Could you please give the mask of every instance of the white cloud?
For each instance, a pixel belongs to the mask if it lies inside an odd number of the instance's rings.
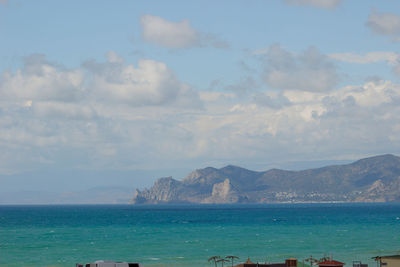
[[[376,51],[374,52],[370,52],[363,55],[352,53],[338,53],[330,54],[329,57],[335,60],[352,63],[361,64],[368,64],[380,62],[385,62],[393,67],[393,72],[398,75],[400,75],[400,54],[394,52]]]
[[[137,67],[133,65],[127,65],[114,53],[108,54],[108,62],[104,63],[99,63],[92,61],[86,63],[83,65],[93,73],[93,79],[91,87],[94,94],[98,97],[99,95],[105,99],[112,100],[121,103],[126,103],[135,106],[158,105],[174,104],[191,106],[192,107],[199,107],[201,104],[197,93],[186,84],[180,81],[172,70],[167,67],[165,63],[152,60],[139,60]]]
[[[333,9],[337,7],[343,1],[341,0],[284,0],[285,3],[292,5],[307,5],[319,8],[329,9]]]
[[[125,62],[125,60],[118,54],[114,51],[110,51],[106,53],[106,55],[108,62],[113,63],[121,63],[121,64]]]
[[[180,22],[171,22],[164,19],[160,17],[149,15],[145,15],[141,17],[141,23],[143,31],[142,34],[143,39],[149,42],[154,43],[158,45],[163,46],[170,48],[182,48],[196,46],[200,45],[200,40],[198,34],[190,25],[189,20],[184,20]]]
[[[370,108],[388,104],[396,100],[400,95],[400,87],[389,82],[381,82],[374,83],[376,82],[368,82],[362,86],[347,86],[343,88],[337,93],[333,94],[334,97],[343,101],[351,99],[354,99],[354,103],[361,107]]]
[[[335,67],[326,55],[321,54],[316,48],[310,47],[302,53],[297,54],[285,50],[279,45],[271,45],[265,52],[265,60],[264,58],[265,68],[263,74],[264,81],[271,87],[281,89],[290,89],[308,91],[328,91],[334,88],[338,81],[338,75]]]
[[[82,93],[83,73],[79,70],[69,70],[57,67],[56,65],[47,61],[44,55],[33,55],[25,59],[24,68],[18,70],[14,73],[10,72],[4,72],[0,79],[0,93],[2,98],[13,99],[36,100],[53,100],[72,101],[80,97]]]
[[[142,37],[146,42],[169,48],[185,48],[207,46],[212,46],[218,48],[225,48],[228,46],[226,42],[220,39],[216,35],[209,33],[201,33],[192,28],[188,20],[183,20],[179,22],[172,22],[157,16],[148,15],[144,15],[141,17]]]
[[[352,53],[334,53],[329,55],[330,58],[337,60],[351,63],[366,64],[375,63],[380,61],[384,61],[389,63],[390,64],[395,64],[399,63],[400,59],[400,54],[393,52],[378,51],[374,52],[370,52],[363,55]]]
[[[383,35],[390,36],[392,40],[396,41],[400,41],[400,16],[395,14],[389,13],[384,13],[380,12],[376,9],[373,9],[367,20],[366,25],[374,32],[378,34]]]

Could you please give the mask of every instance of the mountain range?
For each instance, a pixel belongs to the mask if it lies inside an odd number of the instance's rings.
[[[210,167],[195,170],[181,181],[168,177],[158,179],[151,188],[142,190],[135,189],[131,204],[193,203],[203,203],[207,204],[228,203],[273,203],[288,202],[292,203],[301,202],[387,202],[400,200],[400,157],[390,154],[365,158],[349,164],[329,166],[320,168],[295,171],[272,169],[265,171],[254,171],[236,166],[229,165],[219,169]]]

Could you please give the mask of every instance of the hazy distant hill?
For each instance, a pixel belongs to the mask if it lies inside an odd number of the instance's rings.
[[[70,192],[59,192],[59,193],[43,191],[26,191],[6,193],[0,193],[0,205],[7,204],[79,204],[124,204],[128,203],[132,195],[132,190],[126,187],[112,186],[105,186],[103,187],[99,187],[91,188],[87,190]]]
[[[212,168],[199,169],[194,171],[181,181],[176,180],[170,177],[158,179],[151,188],[142,191],[136,190],[131,202],[138,204],[149,203],[153,204],[162,203],[257,203],[280,202],[314,202],[337,201],[400,201],[400,157],[392,155],[383,155],[374,157],[362,159],[350,164],[330,166],[300,171],[289,171],[274,169],[262,172],[253,171],[231,165],[220,169]]]

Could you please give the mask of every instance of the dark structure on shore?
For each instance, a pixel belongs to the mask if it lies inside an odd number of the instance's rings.
[[[249,257],[246,262],[237,265],[234,267],[297,267],[297,259],[288,259],[283,263],[252,263]]]
[[[76,264],[76,267],[142,267],[142,265],[138,263],[117,262],[111,261],[106,261],[100,260],[102,261],[97,261],[92,263],[82,264]]]

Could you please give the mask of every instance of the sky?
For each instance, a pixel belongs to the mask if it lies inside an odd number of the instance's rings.
[[[108,1],[0,0],[0,192],[31,190],[59,191],[113,185],[142,188],[151,185],[157,177],[170,176],[181,179],[192,170],[209,166],[220,167],[231,164],[255,170],[316,167],[329,162],[346,162],[370,156],[389,153],[400,155],[400,2],[396,0],[304,0],[138,1]]]

